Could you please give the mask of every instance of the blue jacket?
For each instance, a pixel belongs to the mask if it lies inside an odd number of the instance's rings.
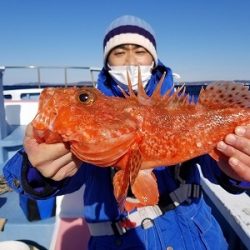
[[[17,191],[30,197],[41,199],[64,194],[70,193],[79,189],[85,183],[84,202],[84,216],[87,222],[92,222],[116,220],[122,216],[119,212],[116,201],[113,194],[113,189],[111,179],[111,172],[110,168],[102,168],[94,166],[90,164],[83,163],[79,170],[74,176],[58,182],[44,178],[36,169],[31,166],[27,159],[23,150],[19,150],[7,163],[4,168],[4,174],[10,186]],[[249,185],[249,183],[239,182],[233,180],[226,176],[218,167],[215,161],[207,155],[190,160],[181,167],[181,176],[187,183],[200,184],[200,176],[197,167],[197,163],[201,166],[204,176],[212,182],[220,185],[229,192],[234,193],[239,193],[244,191],[244,184]],[[175,167],[159,167],[153,170],[156,176],[160,194],[169,193],[179,187],[180,183],[176,178]],[[161,90],[162,94],[173,86],[172,70],[159,62],[158,66],[154,69],[152,77],[146,87],[146,92],[151,95],[163,72],[167,72],[165,80]],[[109,96],[120,96],[122,95],[116,84],[109,75],[106,69],[103,69],[99,75],[97,87],[104,93]],[[201,205],[199,202],[192,205],[194,207],[203,207],[207,211],[206,205]],[[172,212],[168,214],[172,219],[175,217]],[[22,185],[15,185],[17,179]]]

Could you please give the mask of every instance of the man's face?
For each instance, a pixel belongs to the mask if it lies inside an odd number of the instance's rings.
[[[153,58],[149,52],[144,48],[138,45],[128,44],[124,44],[126,45],[121,45],[114,48],[110,53],[108,57],[108,61],[107,61],[110,66],[116,66],[133,65],[137,66],[138,65],[152,65],[153,61]]]

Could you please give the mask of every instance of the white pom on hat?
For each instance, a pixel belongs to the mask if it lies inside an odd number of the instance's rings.
[[[143,20],[134,16],[126,15],[118,18],[113,21],[108,27],[106,31],[103,43],[104,55],[104,64],[106,64],[107,57],[112,49],[120,45],[125,44],[134,44],[139,45],[145,48],[152,56],[156,65],[158,60],[157,55],[156,46],[155,35],[153,30],[149,24]]]

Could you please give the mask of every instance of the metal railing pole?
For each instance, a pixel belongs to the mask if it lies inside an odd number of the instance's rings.
[[[90,70],[91,78],[92,84],[94,88],[95,86],[94,75],[92,70]]]
[[[67,69],[65,66],[64,71],[64,82],[66,84],[64,84],[66,88],[68,84],[67,73]]]
[[[1,140],[7,136],[7,123],[5,117],[5,109],[4,102],[3,85],[3,76],[5,68],[6,67],[0,67],[0,140]],[[5,162],[4,161],[7,159],[7,153],[3,147],[0,147],[0,164]]]
[[[5,118],[5,111],[4,102],[3,85],[3,76],[5,68],[4,67],[0,67],[0,129],[0,139],[2,139],[7,136],[7,124]]]
[[[41,76],[40,69],[38,66],[37,71],[37,75],[38,87],[41,88]]]
[[[97,83],[97,81],[95,81],[94,74],[94,72],[99,72],[102,70],[99,68],[94,68],[90,67],[89,69],[91,77],[91,79],[93,87],[96,87]]]

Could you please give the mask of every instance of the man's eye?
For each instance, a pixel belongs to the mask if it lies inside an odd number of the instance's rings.
[[[147,52],[144,50],[140,50],[135,52],[137,53],[135,54],[145,54]]]
[[[124,51],[118,51],[113,54],[117,55],[123,55],[124,53]]]

